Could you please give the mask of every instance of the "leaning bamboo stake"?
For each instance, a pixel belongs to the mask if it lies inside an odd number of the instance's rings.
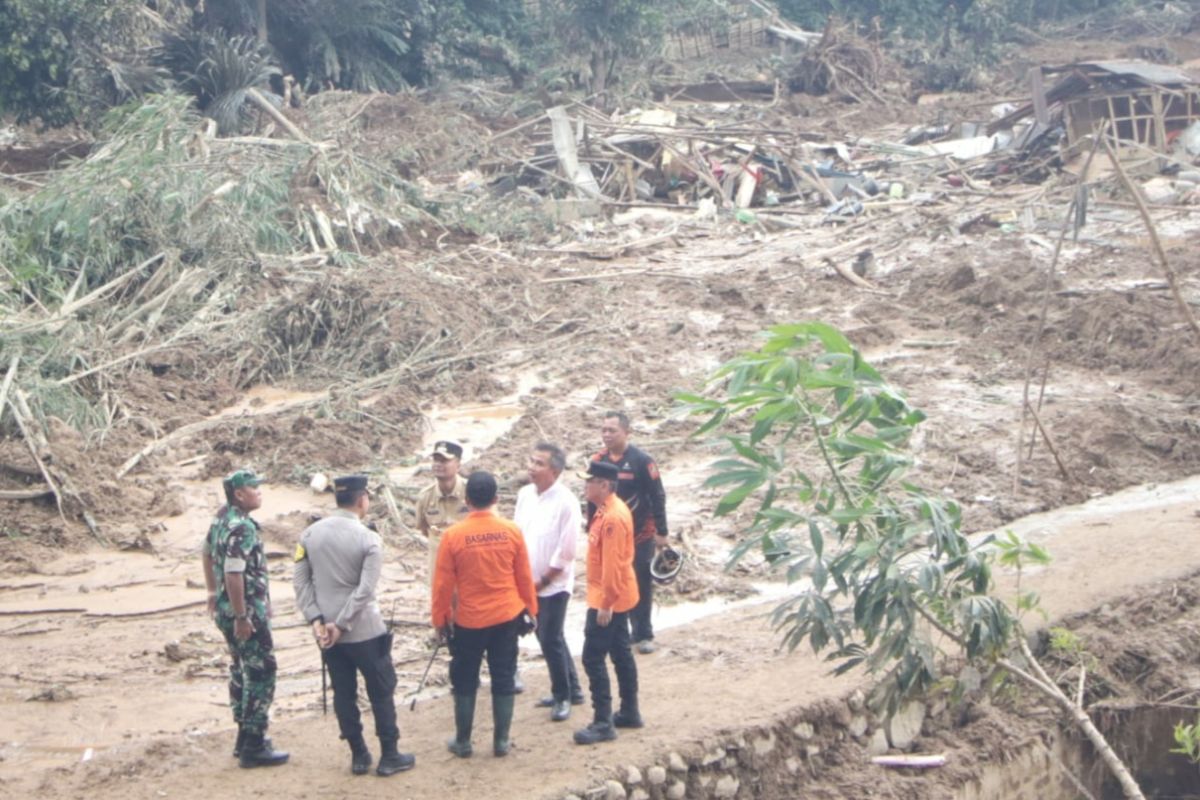
[[[1057,449],[1046,428],[1041,421],[1036,409],[1031,404],[1027,404],[1027,409],[1033,420],[1036,428],[1041,434],[1057,465],[1064,479],[1070,483],[1074,483],[1061,458]]]
[[[282,127],[294,138],[309,145],[317,146],[306,134],[285,116],[255,88],[249,88],[247,92],[247,96],[253,104],[262,110],[274,121]]]
[[[1117,175],[1133,198],[1146,229],[1155,255],[1167,278],[1168,284],[1177,305],[1200,343],[1200,325],[1180,290],[1178,275],[1167,258],[1161,243],[1155,223],[1151,217],[1143,194],[1130,178],[1121,163],[1115,150],[1106,137],[1103,143]]]
[[[68,522],[62,502],[62,493],[58,488],[57,484],[40,455],[38,443],[31,427],[32,420],[27,420],[22,411],[22,404],[18,405],[15,397],[9,400],[9,405],[28,449],[43,479],[53,494],[60,517],[64,523]]]
[[[1023,461],[1024,435],[1027,411],[1032,408],[1030,404],[1030,390],[1034,360],[1047,325],[1052,287],[1063,245],[1074,218],[1079,195],[1077,192],[1069,205],[1055,245],[1054,252],[1047,271],[1037,331],[1031,340],[1023,369],[1024,380],[1020,418],[1016,440],[1016,460],[1012,483],[1012,492],[1015,496],[1019,490]],[[1081,174],[1086,176],[1102,141],[1107,132],[1109,123],[1107,121],[1097,134],[1085,163]]]
[[[11,358],[9,367],[5,375],[2,386],[0,384],[0,419],[2,419],[8,395],[16,374],[22,354],[19,349]]]

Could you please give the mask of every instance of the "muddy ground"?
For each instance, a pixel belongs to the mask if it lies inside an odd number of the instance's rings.
[[[929,418],[918,438],[914,481],[960,500],[970,532],[1012,525],[1047,543],[1056,561],[1032,578],[1052,619],[1110,606],[1081,628],[1097,650],[1135,649],[1140,587],[1197,571],[1195,481],[1108,498],[1120,489],[1185,480],[1200,464],[1197,381],[1200,353],[1155,266],[1136,211],[1101,196],[1079,242],[1067,240],[1052,283],[1045,278],[1067,195],[1018,186],[989,195],[938,185],[931,203],[896,202],[839,226],[822,225],[820,212],[799,210],[793,228],[692,219],[690,214],[626,214],[619,225],[562,229],[549,241],[448,240],[433,246],[404,245],[345,271],[278,286],[296,297],[275,326],[281,346],[303,339],[320,307],[323,328],[340,331],[327,352],[284,384],[247,386],[220,377],[196,350],[163,353],[132,363],[121,387],[128,413],[102,436],[55,428],[55,456],[77,477],[107,544],[57,516],[52,503],[0,502],[0,633],[10,640],[0,677],[0,784],[10,796],[193,797],[268,791],[295,796],[552,797],[590,789],[630,764],[644,769],[727,735],[833,703],[861,684],[861,675],[834,680],[816,658],[780,652],[763,616],[785,589],[754,563],[724,569],[738,520],[713,520],[717,494],[700,486],[716,446],[688,438],[693,426],[673,412],[672,391],[696,388],[719,362],[752,346],[756,333],[773,324],[815,318],[837,325]],[[309,518],[333,505],[306,487],[315,472],[368,471],[396,497],[398,519],[379,494],[373,511],[390,545],[380,598],[399,626],[395,651],[404,710],[428,657],[423,544],[411,534],[411,502],[428,480],[423,455],[436,437],[464,441],[467,466],[494,469],[503,480],[502,510],[510,509],[528,448],[540,438],[561,442],[578,464],[597,446],[600,411],[621,408],[634,417],[635,441],[657,456],[666,480],[671,530],[684,537],[690,561],[681,579],[660,594],[661,651],[640,661],[648,728],[586,753],[568,743],[571,724],[552,725],[521,700],[513,758],[455,763],[439,744],[451,725],[443,659],[402,724],[405,745],[418,754],[418,769],[399,778],[349,780],[332,716],[321,716],[317,659],[290,597],[288,552]],[[227,754],[231,725],[223,700],[223,649],[203,610],[203,584],[195,549],[218,500],[218,476],[245,464],[271,476],[262,512],[270,547],[281,672],[272,730],[294,763],[267,775],[240,772]],[[942,797],[977,776],[979,763],[1026,744],[1041,728],[1002,708],[979,713],[967,728],[933,728],[920,749],[956,751],[955,767],[922,779],[864,768],[865,744],[833,725],[804,769],[737,790],[746,797],[847,797]],[[445,338],[465,343],[454,360],[361,389],[337,369],[337,347],[349,348],[357,362],[392,364],[393,347],[410,353]],[[1184,207],[1154,214],[1189,303],[1200,302],[1199,215]],[[1063,463],[1040,441],[1016,472],[1019,412],[1027,363],[1047,369],[1040,415]],[[1195,664],[1185,658],[1165,678],[1133,674],[1118,665],[1095,686],[1095,699],[1196,685]],[[845,108],[800,97],[780,111],[808,129],[846,132]],[[927,112],[913,106],[892,114],[859,114],[858,133],[884,141]],[[380,128],[426,119],[409,99],[377,98],[364,113]],[[650,250],[600,260],[563,251],[670,232]],[[17,442],[0,443],[0,489],[27,486],[30,466]],[[202,429],[146,456],[124,479],[114,477],[120,465],[153,440],[199,423]],[[832,266],[868,252],[872,290],[849,284]],[[1026,226],[961,223],[996,207],[1030,209]],[[532,698],[545,690],[538,654],[525,650],[522,663]],[[1047,335],[1032,359],[1027,349],[1045,303]],[[1101,497],[1091,509],[1028,517]],[[700,771],[687,774],[689,796],[704,796]],[[569,625],[579,642],[578,602]],[[431,143],[430,164],[446,155]]]

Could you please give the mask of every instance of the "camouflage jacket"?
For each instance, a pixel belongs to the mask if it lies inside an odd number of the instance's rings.
[[[207,534],[205,546],[211,558],[217,586],[217,614],[233,618],[234,613],[225,584],[225,573],[240,568],[244,575],[246,608],[253,621],[266,620],[269,600],[269,584],[267,564],[258,523],[236,507],[227,504],[219,510]]]

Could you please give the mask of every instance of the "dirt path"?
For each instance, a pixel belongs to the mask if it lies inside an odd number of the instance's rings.
[[[4,781],[13,797],[37,791],[58,796],[132,798],[229,796],[268,792],[293,797],[556,797],[600,783],[616,766],[661,763],[669,751],[699,744],[720,733],[763,725],[793,709],[847,693],[859,682],[859,676],[830,677],[824,664],[806,653],[780,654],[762,616],[771,606],[759,603],[661,633],[661,651],[639,659],[647,729],[625,733],[612,745],[586,749],[571,744],[569,732],[587,716],[582,707],[566,725],[549,722],[530,702],[547,688],[544,675],[531,659],[524,670],[530,689],[518,705],[515,752],[505,761],[494,760],[485,752],[490,733],[485,695],[481,697],[477,757],[465,763],[446,754],[442,742],[453,724],[446,697],[424,697],[414,713],[401,709],[404,744],[418,755],[418,768],[411,773],[385,781],[372,778],[350,779],[333,717],[320,717],[313,678],[295,673],[309,655],[300,630],[281,634],[283,703],[272,730],[277,742],[291,751],[293,762],[279,770],[248,772],[237,769],[227,752],[230,736],[220,705],[220,682],[215,670],[179,685],[168,710],[138,701],[138,685],[155,685],[141,668],[113,681],[127,686],[122,692],[103,691],[98,699],[117,713],[107,730],[75,730],[73,752],[110,743],[87,763],[32,771],[27,747],[5,753]],[[1172,484],[1134,489],[1080,506],[1022,519],[1011,527],[1048,546],[1055,559],[1049,567],[1025,576],[1052,619],[1093,608],[1131,593],[1145,583],[1169,581],[1200,569],[1200,550],[1181,544],[1194,541],[1200,522],[1200,478]],[[133,715],[146,715],[166,726],[152,740],[122,744],[116,731],[127,731]],[[62,714],[41,716],[42,730],[70,728],[72,720],[88,716],[88,710],[66,702],[43,705]],[[127,648],[135,629],[108,637],[114,650]],[[187,719],[189,711],[205,716],[204,725]]]

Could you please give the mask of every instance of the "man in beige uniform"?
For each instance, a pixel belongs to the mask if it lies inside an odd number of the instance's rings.
[[[463,449],[458,443],[447,441],[437,441],[434,446],[432,457],[432,473],[436,482],[422,491],[418,496],[415,509],[417,529],[428,539],[428,579],[431,586],[435,568],[438,547],[445,530],[465,517],[468,512],[465,491],[465,481],[458,476]]]

